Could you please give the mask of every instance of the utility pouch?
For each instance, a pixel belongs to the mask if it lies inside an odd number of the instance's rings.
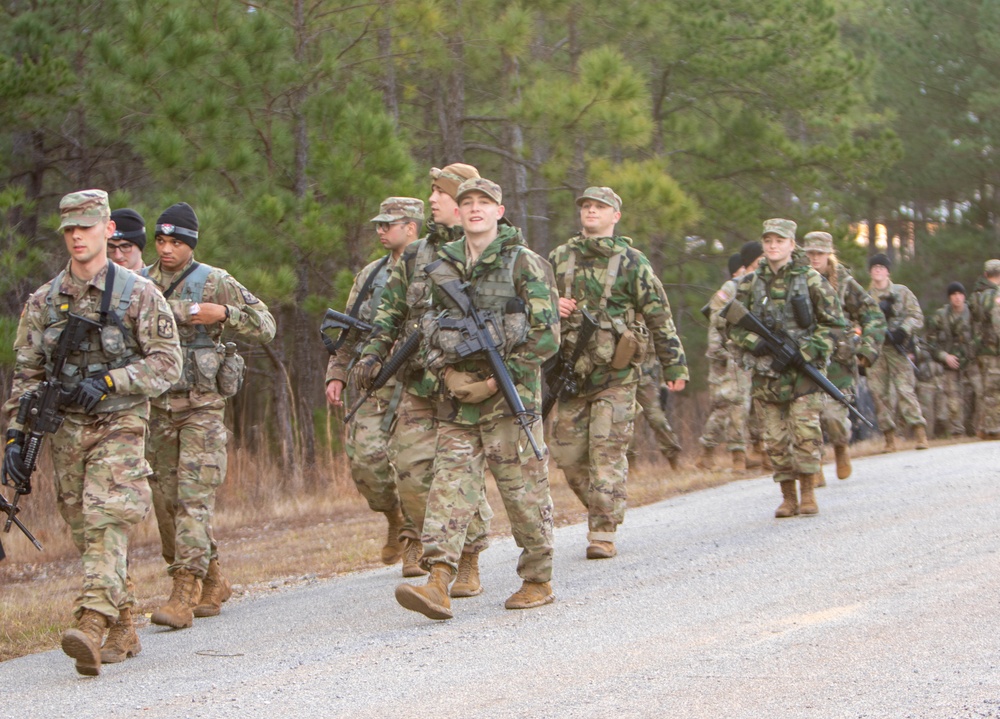
[[[101,328],[100,335],[102,348],[106,354],[116,357],[123,355],[128,349],[125,338],[120,328],[116,325],[106,325]]]
[[[203,392],[218,392],[216,379],[222,362],[222,348],[210,347],[202,347],[192,350],[192,364],[194,371],[193,388]]]
[[[226,398],[234,396],[243,385],[245,374],[245,359],[238,354],[236,344],[228,341],[225,345],[224,355],[216,377],[219,394]]]
[[[632,327],[626,325],[619,319],[613,320],[619,331],[614,353],[609,364],[612,369],[617,370],[622,370],[629,366],[637,355],[640,347],[640,340]]]

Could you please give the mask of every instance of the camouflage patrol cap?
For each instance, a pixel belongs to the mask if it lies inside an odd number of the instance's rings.
[[[463,196],[471,192],[476,191],[483,193],[495,201],[498,205],[502,204],[502,190],[498,184],[486,178],[476,178],[467,180],[461,183],[455,196],[456,201],[460,202]]]
[[[91,189],[74,192],[66,195],[61,199],[59,206],[61,219],[59,232],[68,227],[92,227],[103,221],[110,220],[110,211],[107,192],[99,189]]]
[[[593,186],[587,188],[576,200],[577,207],[581,205],[583,201],[588,199],[595,200],[612,207],[616,212],[620,212],[622,207],[622,202],[621,198],[612,188],[604,186],[603,187]]]
[[[432,187],[436,185],[444,192],[453,198],[457,197],[459,186],[466,180],[480,177],[479,171],[473,166],[461,163],[452,163],[441,169],[432,167],[429,173],[432,181]]]
[[[424,203],[420,199],[408,197],[389,197],[380,204],[379,214],[371,219],[372,223],[391,222],[405,219],[409,219],[421,222],[424,218]]]
[[[984,266],[984,270],[985,274],[993,276],[1000,274],[1000,259],[992,259],[985,262]]]
[[[773,218],[764,221],[761,238],[768,234],[774,234],[787,239],[795,240],[795,235],[797,228],[797,224],[792,220],[777,218]]]
[[[819,231],[810,232],[805,235],[803,249],[807,252],[812,252],[833,253],[833,239],[830,233]]]

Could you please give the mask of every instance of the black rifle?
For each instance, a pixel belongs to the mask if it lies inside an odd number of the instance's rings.
[[[574,397],[580,392],[574,367],[585,351],[591,337],[598,328],[598,323],[586,308],[581,306],[580,310],[583,316],[583,321],[581,325],[573,352],[568,360],[563,360],[561,357],[546,377],[548,392],[543,402],[542,411],[542,419],[546,419],[558,399]]]
[[[883,314],[888,325],[889,320],[895,316],[894,304],[895,300],[894,296],[890,295],[879,300],[879,307]],[[887,327],[886,339],[892,347],[894,347],[907,361],[915,372],[919,371],[915,363],[910,359],[909,354],[903,344],[894,340],[889,333]]]
[[[887,330],[886,339],[890,344],[893,347],[905,358],[915,373],[919,371],[915,363],[910,357],[906,347],[901,343],[892,338]]]
[[[413,331],[403,344],[388,360],[381,368],[372,385],[363,396],[359,397],[351,407],[344,419],[345,424],[351,420],[358,410],[375,392],[383,387],[404,365],[415,353],[420,346],[421,333],[418,326],[414,326]]]
[[[475,306],[468,294],[469,285],[458,280],[452,280],[438,285],[441,290],[456,304],[465,317],[461,319],[441,318],[441,328],[460,330],[465,338],[456,348],[457,353],[463,358],[482,352],[486,358],[499,388],[514,415],[515,419],[524,431],[537,459],[542,460],[544,456],[531,432],[531,425],[538,419],[537,415],[527,411],[515,387],[485,320]],[[490,315],[489,322],[495,324],[495,319]]]
[[[825,377],[817,368],[806,362],[799,349],[792,340],[782,333],[773,332],[757,317],[741,303],[733,300],[724,307],[721,313],[727,322],[742,328],[759,336],[766,346],[767,352],[771,355],[774,369],[780,373],[787,367],[793,367],[804,373],[828,395],[843,405],[855,416],[872,429],[876,428],[845,396],[842,392]]]
[[[341,313],[331,309],[327,309],[320,331],[321,337],[329,353],[335,354],[342,340],[335,341],[327,335],[327,330],[336,329],[341,329],[341,338],[346,337],[346,334],[352,330],[356,330],[363,336],[368,335],[373,330],[373,325],[348,314]]]
[[[98,322],[70,313],[52,358],[53,368],[49,379],[41,382],[35,389],[24,394],[19,400],[17,423],[25,428],[26,441],[22,453],[22,459],[28,478],[24,483],[12,482],[6,475],[1,479],[4,485],[13,485],[15,490],[13,500],[9,502],[5,499],[0,504],[0,510],[8,515],[2,532],[8,533],[14,523],[40,551],[42,547],[16,516],[20,497],[31,493],[30,478],[36,467],[44,436],[57,432],[63,423],[65,407],[73,401],[75,390],[66,388],[60,379],[70,352],[77,350],[91,329],[101,330],[101,326]]]

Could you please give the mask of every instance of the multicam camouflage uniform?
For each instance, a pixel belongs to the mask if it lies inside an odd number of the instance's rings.
[[[973,335],[975,339],[975,350],[979,366],[981,386],[981,408],[977,433],[981,438],[1000,439],[1000,287],[988,278],[980,277],[974,287],[969,303],[973,321]],[[986,264],[986,273],[1000,272],[1000,260],[989,260]]]
[[[868,371],[868,380],[875,404],[879,428],[883,433],[895,431],[896,427],[893,417],[892,391],[895,391],[900,413],[906,424],[911,427],[925,427],[926,423],[915,393],[916,381],[914,371],[907,358],[896,349],[887,338],[877,359]],[[906,286],[890,282],[887,288],[881,291],[870,285],[867,292],[881,305],[884,301],[892,306],[891,317],[887,318],[888,332],[901,328],[910,339],[924,327],[923,313],[915,296]]]
[[[942,402],[944,406],[944,424],[940,427],[940,431],[947,431],[953,436],[962,436],[965,432],[965,408],[970,398],[972,384],[968,374],[968,366],[975,363],[975,352],[973,347],[971,314],[967,305],[961,312],[955,313],[949,304],[945,304],[932,315],[926,331],[927,340],[934,359],[940,363],[942,368]],[[956,370],[949,368],[945,363],[945,357],[948,353],[958,358],[960,367]]]
[[[98,404],[94,414],[87,414],[77,405],[67,407],[65,420],[51,440],[58,508],[82,557],[84,573],[83,588],[74,605],[77,619],[88,608],[116,622],[121,609],[132,607],[135,599],[125,578],[129,528],[147,515],[151,496],[147,480],[151,470],[143,454],[150,398],[161,394],[181,375],[182,357],[176,325],[164,299],[152,283],[125,269],[116,267],[113,293],[123,302],[112,301],[111,311],[120,317],[123,336],[111,320],[101,322],[100,309],[110,263],[88,282],[75,279],[69,267],[30,296],[22,312],[14,344],[16,363],[10,399],[3,408],[10,420],[16,415],[19,398],[49,376],[52,355],[70,312],[115,328],[86,337],[89,349],[72,354],[61,379],[71,387],[85,378],[110,373],[116,391]]]
[[[611,367],[618,340],[629,330],[642,341],[651,338],[666,381],[689,379],[684,352],[673,322],[667,295],[644,254],[632,247],[630,239],[622,236],[593,238],[577,235],[551,252],[549,260],[554,268],[559,295],[576,300],[578,308],[588,308],[600,325],[574,370],[579,379],[580,392],[576,398],[560,398],[550,444],[553,457],[565,474],[568,483],[589,513],[589,542],[614,542],[616,529],[623,522],[626,508],[627,447],[634,428],[636,388],[646,348],[641,346],[631,361],[619,370]],[[582,312],[576,311],[563,320],[562,356],[567,362],[572,356],[582,321]],[[636,319],[641,314],[645,324]]]
[[[636,394],[636,402],[650,428],[653,432],[660,450],[667,458],[672,467],[676,469],[682,448],[670,424],[660,400],[661,388],[666,391],[662,378],[663,374],[659,359],[652,350],[639,368],[640,376]],[[634,434],[630,444],[634,447],[636,439]]]
[[[488,466],[499,488],[517,545],[523,549],[516,570],[524,581],[542,584],[551,581],[553,550],[553,510],[548,481],[547,458],[537,460],[501,391],[477,403],[464,402],[451,395],[437,404],[438,432],[434,478],[429,491],[423,531],[424,565],[428,568],[441,561],[457,569],[468,526],[478,512],[485,485],[484,468]],[[469,294],[480,312],[491,311],[502,327],[498,345],[516,390],[529,414],[541,411],[541,364],[557,352],[559,344],[559,320],[551,271],[544,259],[528,249],[519,230],[501,219],[498,235],[470,268],[464,239],[444,245],[437,253],[442,262],[429,268],[433,306],[444,310],[423,315],[427,366],[443,375],[450,371],[463,372],[473,381],[485,381],[492,373],[485,358],[477,355],[463,359],[454,352],[459,333],[441,327],[439,318],[463,316],[440,290],[440,285],[456,279],[469,284]],[[540,421],[531,426],[538,445],[544,446]]]
[[[238,389],[239,383],[223,388],[222,379],[232,382],[229,365],[223,363],[222,334],[227,331],[266,344],[275,336],[275,322],[266,305],[224,270],[201,264],[207,269],[200,301],[224,305],[229,309],[229,318],[222,322],[198,326],[190,323],[190,311],[199,273],[191,274],[177,286],[168,301],[178,325],[181,344],[184,350],[184,373],[168,390],[154,401],[150,421],[150,441],[146,452],[155,473],[150,479],[163,556],[169,565],[168,573],[173,575],[181,569],[204,578],[211,560],[218,558],[218,550],[211,529],[216,491],[226,476],[228,431],[224,423],[226,398]],[[163,271],[159,261],[147,268],[149,278],[161,289],[169,288],[194,262],[194,258],[176,272]]]
[[[781,483],[820,472],[823,440],[819,417],[823,406],[823,393],[816,384],[800,371],[791,367],[779,372],[773,368],[771,355],[755,356],[752,352],[758,348],[759,338],[741,327],[731,325],[728,337],[743,350],[743,365],[752,371],[752,395],[761,411],[765,445],[774,468],[774,481]],[[736,299],[774,330],[781,330],[793,340],[805,360],[817,368],[825,368],[834,350],[836,332],[845,328],[846,324],[837,294],[827,281],[811,267],[803,250],[795,249],[789,262],[775,273],[766,262],[739,281]],[[812,323],[804,328],[800,325],[792,309],[792,299],[797,296],[808,297]],[[777,228],[794,236],[795,224],[782,219],[787,226]],[[765,225],[765,233],[769,232],[769,223],[778,222],[770,219]]]

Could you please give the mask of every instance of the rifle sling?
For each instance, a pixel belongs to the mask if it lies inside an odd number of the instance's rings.
[[[357,319],[360,308],[370,291],[377,275],[385,266],[390,258],[391,254],[387,254],[382,259],[369,274],[357,296],[354,303],[348,313],[352,318]],[[331,355],[335,354],[338,349],[343,345],[346,340],[350,330],[347,328],[342,328],[337,339],[329,350]]]
[[[192,273],[199,267],[199,262],[192,262],[191,266],[164,291],[163,295],[165,299],[168,299],[180,284]]]

